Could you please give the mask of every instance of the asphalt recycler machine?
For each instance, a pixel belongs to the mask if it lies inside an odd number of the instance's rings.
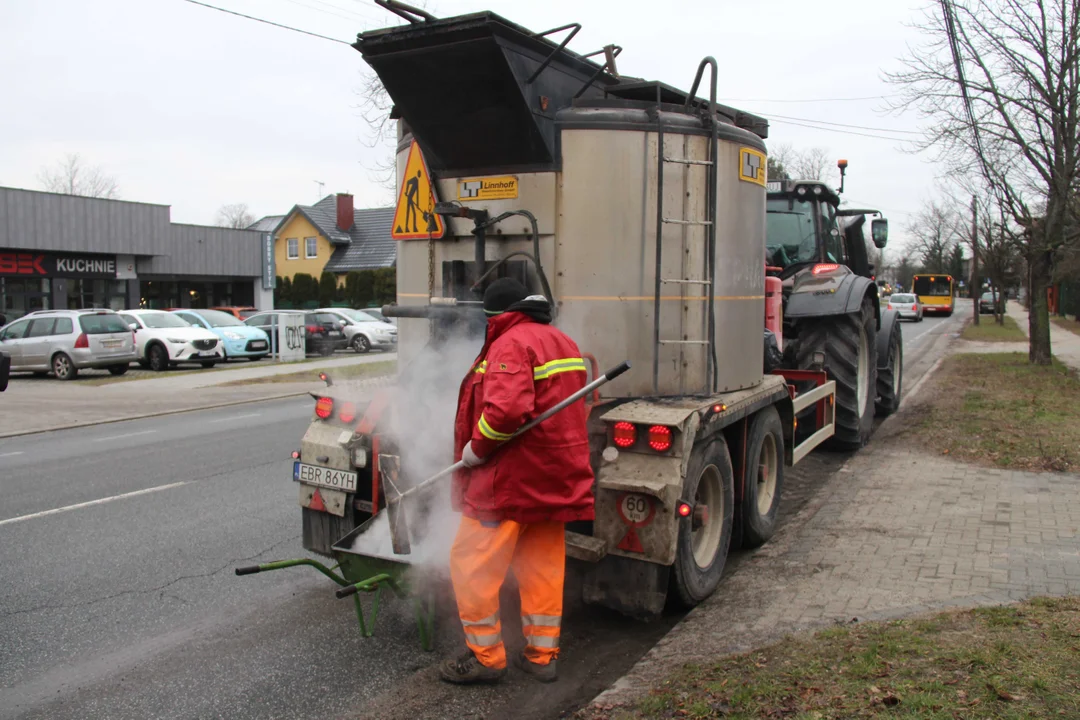
[[[631,369],[586,397],[595,481],[595,521],[567,527],[567,555],[582,565],[584,601],[636,616],[654,616],[670,601],[692,607],[716,590],[732,546],[757,547],[774,535],[785,471],[825,441],[853,449],[868,440],[874,414],[894,411],[899,395],[899,332],[891,313],[881,313],[874,283],[854,262],[863,224],[839,210],[835,192],[815,182],[768,187],[766,172],[768,123],[762,118],[715,102],[720,64],[709,56],[700,63],[689,91],[618,74],[616,44],[582,55],[567,49],[578,24],[535,33],[488,11],[442,19],[393,0],[376,1],[408,22],[360,34],[354,46],[378,75],[390,97],[398,127],[398,187],[412,181],[411,155],[420,149],[435,197],[418,205],[421,223],[416,238],[397,243],[397,303],[382,309],[399,320],[399,373],[423,352],[471,336],[480,348],[485,322],[479,302],[488,281],[514,276],[551,301],[556,325],[578,341],[593,377],[627,360]],[[338,559],[337,572],[309,558],[242,569],[249,573],[298,563],[317,566],[344,586],[341,595],[387,587],[404,595],[411,558],[359,541],[388,514],[387,503],[426,478],[407,476],[409,447],[386,431],[397,397],[391,387],[362,408],[335,394],[333,384],[318,396],[314,416],[295,457],[306,550]],[[874,242],[884,246],[887,225],[874,221]],[[790,220],[796,227],[790,238],[774,228]]]

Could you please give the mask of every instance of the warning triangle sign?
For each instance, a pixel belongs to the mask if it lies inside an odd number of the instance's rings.
[[[436,195],[431,176],[417,142],[413,140],[410,148],[391,230],[391,237],[397,240],[440,238],[445,234],[444,218],[434,213]]]
[[[312,510],[326,512],[326,508],[320,493],[318,489],[314,489],[309,507]]]
[[[616,547],[627,552],[644,553],[645,551],[638,535],[633,527],[629,527],[627,533],[622,540]]]

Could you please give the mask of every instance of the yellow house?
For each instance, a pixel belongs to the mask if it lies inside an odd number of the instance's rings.
[[[353,196],[348,194],[329,195],[312,206],[297,205],[277,223],[273,232],[276,276],[293,279],[297,274],[306,273],[318,279],[324,271],[334,272],[340,285],[349,271],[394,267],[396,260],[396,244],[390,235],[394,212],[394,207],[356,210],[353,205]],[[258,223],[272,222],[275,218],[265,218]]]

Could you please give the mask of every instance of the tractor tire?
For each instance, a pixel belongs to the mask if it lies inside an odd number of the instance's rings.
[[[887,367],[878,368],[877,381],[877,399],[875,404],[876,416],[881,417],[887,417],[899,409],[901,398],[903,374],[903,341],[899,322],[895,322],[889,338],[888,349],[889,354]]]
[[[836,382],[835,434],[826,445],[834,450],[854,450],[862,447],[868,440],[873,429],[874,409],[877,384],[876,320],[873,301],[868,297],[863,300],[860,312],[817,319],[807,322],[800,331],[797,361],[797,367],[804,370],[812,367],[814,353],[820,351],[825,355],[825,370],[829,378]]]
[[[749,429],[745,462],[743,494],[740,516],[742,532],[742,547],[747,549],[759,547],[769,540],[776,530],[783,485],[784,459],[785,455],[783,429],[779,414],[774,407],[767,407],[755,415]]]
[[[697,510],[690,517],[679,519],[676,556],[671,575],[672,600],[683,607],[690,608],[701,602],[714,592],[720,581],[731,544],[733,522],[734,498],[733,467],[727,445],[722,436],[716,436],[696,445],[688,464],[683,488],[682,499],[696,508],[705,505],[707,510],[700,526],[694,530]]]

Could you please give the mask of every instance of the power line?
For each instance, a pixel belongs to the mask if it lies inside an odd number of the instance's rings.
[[[808,124],[789,120],[774,120],[778,123],[798,126],[806,128],[842,134],[852,135],[884,140],[900,143],[905,142],[911,142],[911,139],[890,137],[880,135],[864,133],[851,130],[845,130]]]
[[[896,98],[899,95],[884,95],[841,98],[797,99],[764,99],[760,98],[726,99],[721,100],[724,102],[750,102],[773,103],[812,103],[835,102],[849,102]]]
[[[186,2],[258,22],[280,28],[325,40],[346,45],[352,47],[349,42],[301,29],[241,13],[195,0],[183,0]]]
[[[887,128],[869,127],[865,126],[845,124],[806,118],[794,117],[778,115],[764,115],[767,119],[775,118],[781,120],[789,120],[831,126],[877,132],[884,132],[898,134],[902,134],[921,135],[921,132]]]
[[[358,22],[358,20],[367,21],[371,19],[361,15],[329,3],[322,2],[321,0],[311,0],[320,4],[334,9],[330,10],[305,3],[300,0],[286,0],[286,1],[301,7],[323,13],[354,22]],[[348,15],[341,13],[351,13]],[[334,12],[336,10],[341,12]]]

